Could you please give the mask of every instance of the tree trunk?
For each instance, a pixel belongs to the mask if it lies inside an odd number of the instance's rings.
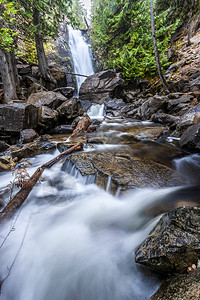
[[[14,54],[3,52],[0,48],[0,71],[3,84],[4,94],[4,102],[7,103],[11,102],[13,100],[18,99],[16,91],[16,86],[15,75],[15,71],[14,73],[15,68],[13,66],[13,61],[11,57],[11,55],[15,55]]]
[[[164,88],[164,89],[168,90],[168,86],[166,81],[163,75],[162,69],[161,68],[160,59],[158,51],[156,35],[155,30],[154,17],[153,4],[153,0],[150,0],[150,4],[151,20],[152,33],[154,48],[155,56],[157,67],[158,72],[160,80]]]
[[[46,57],[45,54],[43,42],[43,38],[41,32],[40,33],[41,28],[40,23],[40,15],[39,10],[35,7],[34,6],[33,17],[33,23],[36,28],[35,31],[35,40],[37,53],[38,63],[39,69],[43,78],[48,81],[55,83],[55,81],[52,77],[49,70]]]

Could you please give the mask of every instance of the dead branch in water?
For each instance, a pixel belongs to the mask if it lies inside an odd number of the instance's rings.
[[[79,151],[83,149],[83,143],[77,143],[76,145],[66,150],[48,162],[44,164],[35,171],[35,172],[30,178],[27,182],[25,182],[21,189],[19,191],[6,206],[0,213],[0,223],[1,223],[8,219],[12,217],[13,215],[20,207],[24,202],[35,185],[41,176],[43,172],[46,168],[49,168],[57,162],[64,156],[73,153],[71,152]]]
[[[81,134],[82,132],[86,131],[92,122],[90,118],[88,117],[90,116],[85,115],[87,116],[85,116],[79,120],[78,124],[77,125],[69,139],[70,140],[74,139],[75,138]]]

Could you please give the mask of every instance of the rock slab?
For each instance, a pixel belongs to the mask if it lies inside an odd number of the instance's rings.
[[[167,273],[175,273],[173,272],[183,273],[187,271],[187,267],[197,263],[197,262],[200,257],[200,208],[194,207],[181,207],[163,215],[163,216],[145,240],[136,251],[135,260],[137,262],[160,272]]]

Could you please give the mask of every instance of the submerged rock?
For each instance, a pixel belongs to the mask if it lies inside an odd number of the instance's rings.
[[[120,93],[121,88],[122,90],[123,81],[119,76],[114,70],[108,70],[100,72],[87,77],[87,78],[82,84],[80,88],[79,95],[82,100],[89,100],[96,103],[101,104],[103,103],[106,97],[115,97],[119,98],[118,96]]]
[[[164,281],[159,289],[151,298],[151,300],[199,300],[200,298],[200,269],[197,269],[192,271],[187,274],[179,274],[169,278]]]
[[[137,248],[135,256],[135,261],[160,272],[167,273],[172,273],[176,272],[183,273],[187,271],[187,268],[193,264],[197,264],[197,262],[200,257],[200,208],[194,207],[181,207],[163,215],[163,216],[142,244]]]
[[[143,187],[155,187],[172,186],[177,183],[176,176],[175,172],[166,166],[156,162],[150,160],[146,160],[142,158],[130,155],[127,153],[115,153],[107,152],[97,153],[94,152],[90,153],[85,153],[73,154],[68,157],[65,163],[66,166],[68,161],[72,163],[75,167],[83,176],[96,175],[95,183],[106,190],[109,176],[111,179],[111,184],[110,191],[115,194],[119,187],[121,191],[134,188]]]

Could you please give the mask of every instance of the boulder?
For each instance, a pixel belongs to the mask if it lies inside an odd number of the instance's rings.
[[[150,98],[144,102],[138,110],[138,114],[141,119],[144,120],[150,119],[152,115],[158,111],[159,110],[163,110],[166,106],[166,102],[167,104],[168,98],[165,96],[155,96]]]
[[[193,91],[200,91],[200,81],[199,77],[190,82],[190,90]]]
[[[38,116],[38,112],[37,108],[32,106],[33,105],[26,105],[26,103],[12,103],[10,104],[4,104],[0,105],[0,130],[10,132],[19,132],[24,129],[31,128],[36,128],[37,126]]]
[[[55,109],[61,104],[56,93],[51,91],[45,92],[47,91],[42,91],[44,92],[35,93],[31,95],[28,99],[27,103],[31,104],[37,107],[46,106],[50,108]]]
[[[172,111],[177,105],[185,103],[189,103],[192,102],[193,98],[194,100],[194,96],[191,94],[184,94],[184,95],[177,99],[177,98],[175,99],[171,99],[168,101],[167,108],[169,111]]]
[[[38,137],[38,136],[37,132],[33,129],[24,129],[26,130],[22,130],[20,133],[20,142],[23,144],[31,142]]]
[[[192,271],[187,274],[178,274],[169,278],[168,278],[164,281],[159,289],[150,299],[151,300],[199,300],[200,298],[200,270],[199,268],[197,269]]]
[[[65,167],[69,163],[73,164],[77,170],[81,173],[82,176],[88,176],[92,175],[95,176],[95,183],[101,187],[106,189],[109,177],[110,177],[112,182],[110,190],[113,193],[117,193],[116,192],[119,187],[121,191],[141,187],[152,187],[171,186],[177,183],[176,178],[177,174],[168,167],[154,161],[138,157],[131,154],[103,152],[99,153],[91,152],[93,153],[85,153],[73,154],[68,157],[65,163]]]
[[[106,70],[108,71],[103,71],[92,75],[87,77],[87,78],[82,84],[80,88],[79,95],[82,100],[89,100],[96,103],[101,104],[103,103],[106,97],[115,97],[120,98],[120,92],[122,89],[123,81],[119,76],[114,70]]]
[[[0,152],[4,152],[6,150],[11,146],[9,145],[5,142],[0,140]]]
[[[172,126],[172,125],[174,126],[178,124],[180,118],[169,114],[163,113],[159,113],[159,112],[155,114],[151,117],[151,121],[158,123],[166,124]]]
[[[67,86],[67,82],[66,78],[65,67],[57,63],[53,62],[50,64],[49,65],[50,73],[51,73],[53,77],[56,81],[56,87],[59,88],[65,86]]]
[[[60,126],[56,126],[56,127],[51,129],[50,132],[52,134],[71,134],[73,131],[72,125],[58,125]]]
[[[75,90],[74,87],[62,87],[55,89],[54,92],[59,92],[65,97],[68,99],[72,97],[74,93]]]
[[[8,171],[12,169],[14,165],[12,158],[8,156],[2,155],[4,156],[0,156],[0,172]]]
[[[187,268],[193,264],[197,264],[197,262],[200,257],[200,208],[194,207],[181,207],[164,214],[160,220],[150,233],[143,243],[137,248],[135,255],[135,261],[157,271],[169,274],[174,272],[183,273],[187,272]]]
[[[21,148],[11,147],[10,150],[12,158],[15,158],[20,159],[28,157],[32,157],[36,155],[46,153],[53,152],[56,148],[55,144],[50,142],[34,142],[26,144]]]
[[[190,126],[194,124],[194,122],[198,120],[200,117],[200,104],[199,104],[194,107],[190,109],[181,117],[178,125],[177,128],[182,134],[184,130],[185,130]]]
[[[121,99],[112,99],[108,97],[105,101],[106,113],[110,113],[114,115],[114,116],[118,116],[122,115],[124,109],[127,108],[130,112],[130,109],[128,109],[127,104]]]
[[[58,113],[57,111],[50,108],[46,106],[41,106],[39,109],[39,125],[44,126],[42,127],[50,128],[54,126],[58,118]]]
[[[32,70],[31,72],[31,66],[29,65],[21,64],[17,64],[17,67],[19,75],[24,75],[31,74]]]
[[[74,98],[76,97],[72,98],[71,98],[61,104],[57,109],[58,112],[61,118],[64,120],[76,118],[78,116],[83,115],[83,110],[81,106],[81,104],[79,98]]]
[[[198,120],[194,125],[190,127],[185,131],[181,137],[180,141],[179,142],[180,146],[188,149],[194,151],[200,151],[200,120],[199,118]],[[200,118],[200,114],[199,117]]]

